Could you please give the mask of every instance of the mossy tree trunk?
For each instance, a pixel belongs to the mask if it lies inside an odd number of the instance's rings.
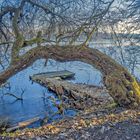
[[[42,58],[49,59],[53,59],[61,62],[70,61],[79,61],[87,63],[98,69],[103,75],[103,80],[104,84],[109,92],[109,93],[116,103],[117,103],[121,106],[130,107],[134,107],[139,106],[140,102],[140,87],[138,83],[134,77],[123,67],[108,56],[96,49],[85,47],[81,47],[80,45],[78,46],[47,46],[42,46],[32,49],[18,59],[18,61],[10,66],[4,72],[0,74],[0,84],[4,83],[5,82],[12,76],[18,72],[28,67],[29,66],[38,59]]]

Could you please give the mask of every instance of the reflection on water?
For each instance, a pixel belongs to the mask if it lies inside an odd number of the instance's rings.
[[[89,65],[84,63],[75,61],[76,62],[71,62],[61,63],[51,60],[48,61],[47,66],[44,66],[45,62],[45,60],[37,60],[33,65],[12,77],[10,78],[6,87],[0,89],[0,97],[1,95],[0,104],[0,116],[7,116],[11,119],[13,123],[29,119],[38,116],[42,117],[46,116],[52,119],[48,120],[51,121],[62,118],[62,116],[61,115],[57,115],[53,117],[52,116],[56,111],[57,113],[57,109],[55,106],[49,98],[50,96],[55,98],[57,101],[57,97],[52,93],[45,88],[36,83],[32,83],[29,79],[29,76],[38,73],[50,71],[64,70],[68,70],[74,72],[75,74],[75,80],[71,80],[72,82],[77,83],[81,83],[92,84],[100,86],[102,86],[102,76],[100,72]],[[140,47],[99,47],[100,50],[114,58],[114,59],[127,68],[133,74],[139,79],[140,79]],[[11,93],[17,95],[15,96],[20,96],[22,92],[24,92],[23,97],[24,101],[15,101],[15,98],[10,96],[3,95],[6,93]],[[66,110],[65,115],[66,116],[72,116],[76,114],[76,111],[72,110]]]
[[[45,62],[45,60],[37,60],[32,66],[10,78],[6,87],[0,89],[1,100],[0,101],[0,115],[4,116],[8,116],[11,120],[13,124],[14,123],[32,118],[38,116],[42,118],[46,116],[50,117],[53,120],[58,118],[62,118],[62,116],[61,115],[57,115],[52,118],[51,116],[56,112],[58,111],[54,104],[52,102],[49,98],[49,96],[51,96],[57,99],[54,94],[49,91],[45,88],[36,83],[31,83],[33,82],[29,80],[29,76],[30,76],[37,73],[49,71],[62,70],[69,70],[75,73],[75,80],[70,80],[73,82],[80,83],[84,83],[98,85],[102,86],[101,79],[101,73],[99,72],[91,66],[87,64],[80,62],[75,62],[59,63],[55,61],[51,60],[50,59],[47,65],[48,66],[44,66]],[[5,95],[5,93],[11,93],[17,96],[20,96],[22,92],[24,92],[23,97],[23,101],[15,101],[15,98],[11,96]],[[66,110],[65,115],[67,116],[71,116],[75,115],[76,112],[73,110]]]

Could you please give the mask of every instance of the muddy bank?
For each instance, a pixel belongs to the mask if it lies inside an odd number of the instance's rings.
[[[17,131],[14,133],[6,134],[7,138],[3,136],[3,140],[5,138],[10,139],[23,140],[29,139],[38,140],[42,140],[46,139],[51,140],[55,139],[58,140],[84,140],[88,139],[90,140],[95,139],[99,140],[103,139],[110,140],[115,140],[119,139],[126,140],[130,140],[134,139],[135,140],[139,140],[140,134],[140,110],[127,110],[123,108],[117,107],[108,109],[103,108],[99,108],[96,110],[92,109],[86,110],[73,118],[67,118],[58,122],[54,122],[51,124],[45,125],[37,129],[26,129],[22,131]]]

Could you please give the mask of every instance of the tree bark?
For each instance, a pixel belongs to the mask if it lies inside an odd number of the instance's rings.
[[[116,103],[117,103],[121,106],[130,107],[135,107],[139,105],[140,103],[140,87],[138,83],[134,77],[123,67],[114,60],[108,56],[96,49],[85,47],[81,47],[80,45],[78,46],[51,46],[45,47],[41,46],[30,50],[24,55],[20,57],[16,64],[14,64],[7,69],[7,70],[0,74],[0,84],[4,83],[5,82],[12,76],[18,72],[28,67],[29,66],[38,59],[44,58],[47,59],[53,59],[61,62],[68,61],[79,61],[87,63],[98,69],[103,75],[103,80],[104,84],[109,92],[109,93]]]

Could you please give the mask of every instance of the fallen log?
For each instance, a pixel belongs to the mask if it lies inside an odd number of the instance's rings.
[[[6,129],[6,132],[11,132],[16,130],[19,129],[26,127],[32,124],[33,123],[34,123],[40,120],[40,118],[39,117],[35,117],[37,118],[33,118],[22,122],[20,122],[17,124],[11,127]]]
[[[76,84],[63,80],[59,78],[50,78],[35,76],[35,75],[31,77],[31,80],[40,84],[46,87],[50,90],[57,94],[63,100],[64,100],[63,97],[67,97],[68,98],[67,102],[70,102],[71,98],[72,100],[71,104],[72,103],[77,104],[82,108],[83,106],[84,108],[87,103],[92,105],[95,104],[103,102],[105,103],[114,101],[113,100],[112,97],[108,94],[106,89],[94,86],[82,84]],[[89,101],[90,98],[90,103]],[[84,107],[83,105],[84,103]]]

